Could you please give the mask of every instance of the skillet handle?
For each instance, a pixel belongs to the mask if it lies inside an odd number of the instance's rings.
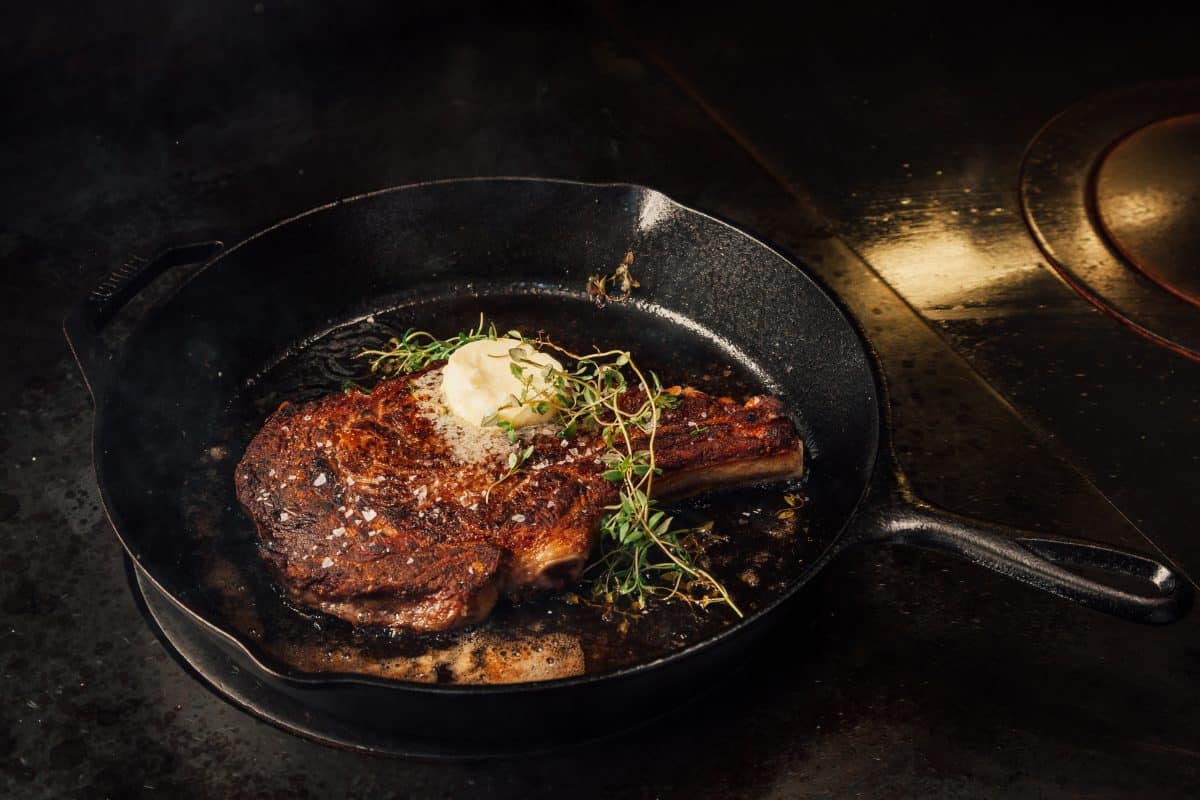
[[[98,398],[107,377],[113,355],[103,342],[101,335],[107,323],[131,300],[155,278],[171,268],[208,261],[223,249],[223,242],[212,240],[166,248],[150,259],[133,258],[111,273],[78,305],[64,319],[64,332],[94,399]]]
[[[1081,540],[1041,537],[1002,525],[971,519],[920,503],[906,503],[875,510],[870,526],[872,539],[908,545],[949,553],[1082,605],[1127,620],[1144,623],[1167,623],[1179,619],[1189,610],[1193,597],[1191,584],[1173,568],[1149,556]],[[1144,584],[1144,589],[1132,591],[1072,572],[1069,567],[1087,568]]]

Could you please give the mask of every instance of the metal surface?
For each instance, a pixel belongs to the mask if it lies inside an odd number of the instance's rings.
[[[1105,234],[1128,262],[1164,289],[1200,307],[1200,233],[1195,225],[1200,216],[1200,112],[1158,121],[1134,132],[1115,144],[1098,166],[1093,184],[1093,204]]]

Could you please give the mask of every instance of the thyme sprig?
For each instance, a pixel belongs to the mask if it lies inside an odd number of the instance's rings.
[[[703,567],[694,551],[700,536],[712,527],[678,528],[652,497],[654,478],[663,471],[656,465],[655,440],[663,410],[678,407],[678,397],[664,388],[654,372],[643,372],[628,351],[616,349],[577,355],[544,337],[532,339],[512,330],[505,335],[522,343],[509,351],[511,370],[523,387],[503,409],[528,407],[543,415],[552,410],[561,426],[560,436],[568,440],[583,431],[596,433],[605,444],[603,478],[618,485],[618,502],[608,507],[601,523],[602,545],[600,555],[588,567],[594,599],[612,605],[623,599],[640,612],[650,599],[679,600],[701,607],[724,603],[741,617],[742,613],[725,587]],[[476,329],[442,341],[425,332],[411,332],[391,341],[391,350],[367,350],[361,355],[373,357],[372,370],[388,375],[408,373],[445,358],[469,342],[497,337],[494,324],[485,329],[482,317]],[[533,349],[552,350],[573,362],[573,367],[560,369],[532,360]],[[510,456],[507,471],[488,487],[487,493],[519,471],[533,448],[525,448]],[[496,414],[483,422],[500,426],[513,442],[517,432]]]
[[[595,275],[589,276],[586,287],[587,292],[597,305],[603,306],[607,301],[618,302],[624,302],[632,296],[633,289],[641,285],[630,271],[634,258],[633,251],[627,251],[622,261],[613,272],[607,275]],[[615,290],[615,294],[609,291]]]
[[[522,405],[532,400],[555,408],[566,438],[581,430],[596,431],[608,449],[602,456],[604,479],[620,484],[617,503],[607,507],[600,529],[605,546],[587,571],[594,576],[592,595],[609,603],[619,598],[627,599],[639,610],[646,607],[647,598],[678,599],[703,607],[722,602],[741,617],[741,612],[724,586],[698,563],[689,546],[698,531],[673,527],[674,520],[651,498],[654,478],[663,472],[656,464],[655,439],[663,410],[678,407],[678,397],[664,389],[656,374],[642,371],[628,351],[614,349],[582,355],[570,351],[543,337],[530,342],[533,347],[555,351],[576,362],[574,370],[559,370],[531,362],[520,347],[509,351],[515,365],[541,369],[543,381],[555,390],[515,399]],[[641,402],[629,408],[630,389],[641,389]],[[645,446],[636,446],[637,431],[646,437]]]
[[[533,452],[533,447],[529,446],[524,448],[510,453],[507,460],[507,470],[487,487],[483,494],[483,499],[484,503],[488,502],[491,492],[494,488],[515,475],[524,471],[521,467],[526,462]]]
[[[499,338],[494,323],[485,327],[482,313],[476,328],[456,335],[448,339],[439,339],[427,332],[409,328],[401,337],[389,338],[389,349],[365,349],[358,357],[372,357],[371,371],[387,376],[392,376],[410,373],[445,359],[465,345],[475,341]],[[508,332],[516,338],[520,333]]]

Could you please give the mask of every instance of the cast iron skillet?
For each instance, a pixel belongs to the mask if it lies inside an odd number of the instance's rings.
[[[1164,624],[1190,608],[1190,587],[1172,569],[1153,558],[1083,541],[1035,536],[935,509],[910,494],[888,448],[884,392],[864,337],[835,301],[801,269],[747,234],[643,187],[508,178],[446,181],[394,188],[340,201],[294,217],[226,249],[215,241],[176,249],[116,272],[66,319],[65,329],[95,401],[94,460],[109,520],[137,567],[200,631],[264,681],[307,706],[366,727],[412,735],[448,752],[522,741],[538,746],[627,721],[633,697],[646,715],[665,708],[709,682],[779,619],[782,606],[828,562],[854,544],[901,543],[948,552],[1088,607],[1136,622]],[[473,324],[481,310],[504,326],[543,327],[554,337],[628,346],[668,372],[706,363],[726,364],[734,382],[784,398],[810,450],[803,544],[789,547],[780,582],[739,620],[727,615],[695,638],[616,666],[556,680],[480,686],[425,684],[358,674],[356,657],[382,645],[343,626],[286,607],[258,564],[251,527],[232,498],[233,468],[250,436],[278,400],[337,390],[339,342],[380,336],[376,315],[397,327],[413,324],[446,335]],[[166,269],[200,262],[205,264],[114,349],[100,335],[115,313]],[[635,273],[642,285],[632,303],[598,309],[584,295],[587,275],[613,267],[627,249],[636,252]],[[288,657],[289,636],[339,655],[322,663],[301,647]],[[1112,578],[1112,585],[1071,570]]]

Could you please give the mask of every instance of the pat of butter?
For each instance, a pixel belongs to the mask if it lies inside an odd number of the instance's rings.
[[[553,388],[542,375],[542,367],[549,365],[558,370],[562,369],[561,362],[515,339],[499,338],[494,340],[479,340],[463,346],[451,355],[442,372],[442,397],[449,410],[464,422],[478,427],[493,414],[517,428],[549,422],[554,413],[552,409],[539,415],[533,407],[553,394]],[[519,347],[523,348],[527,359],[541,366],[522,365],[525,375],[533,381],[527,390],[513,373],[510,351]],[[526,402],[518,407],[517,402],[524,391]]]

